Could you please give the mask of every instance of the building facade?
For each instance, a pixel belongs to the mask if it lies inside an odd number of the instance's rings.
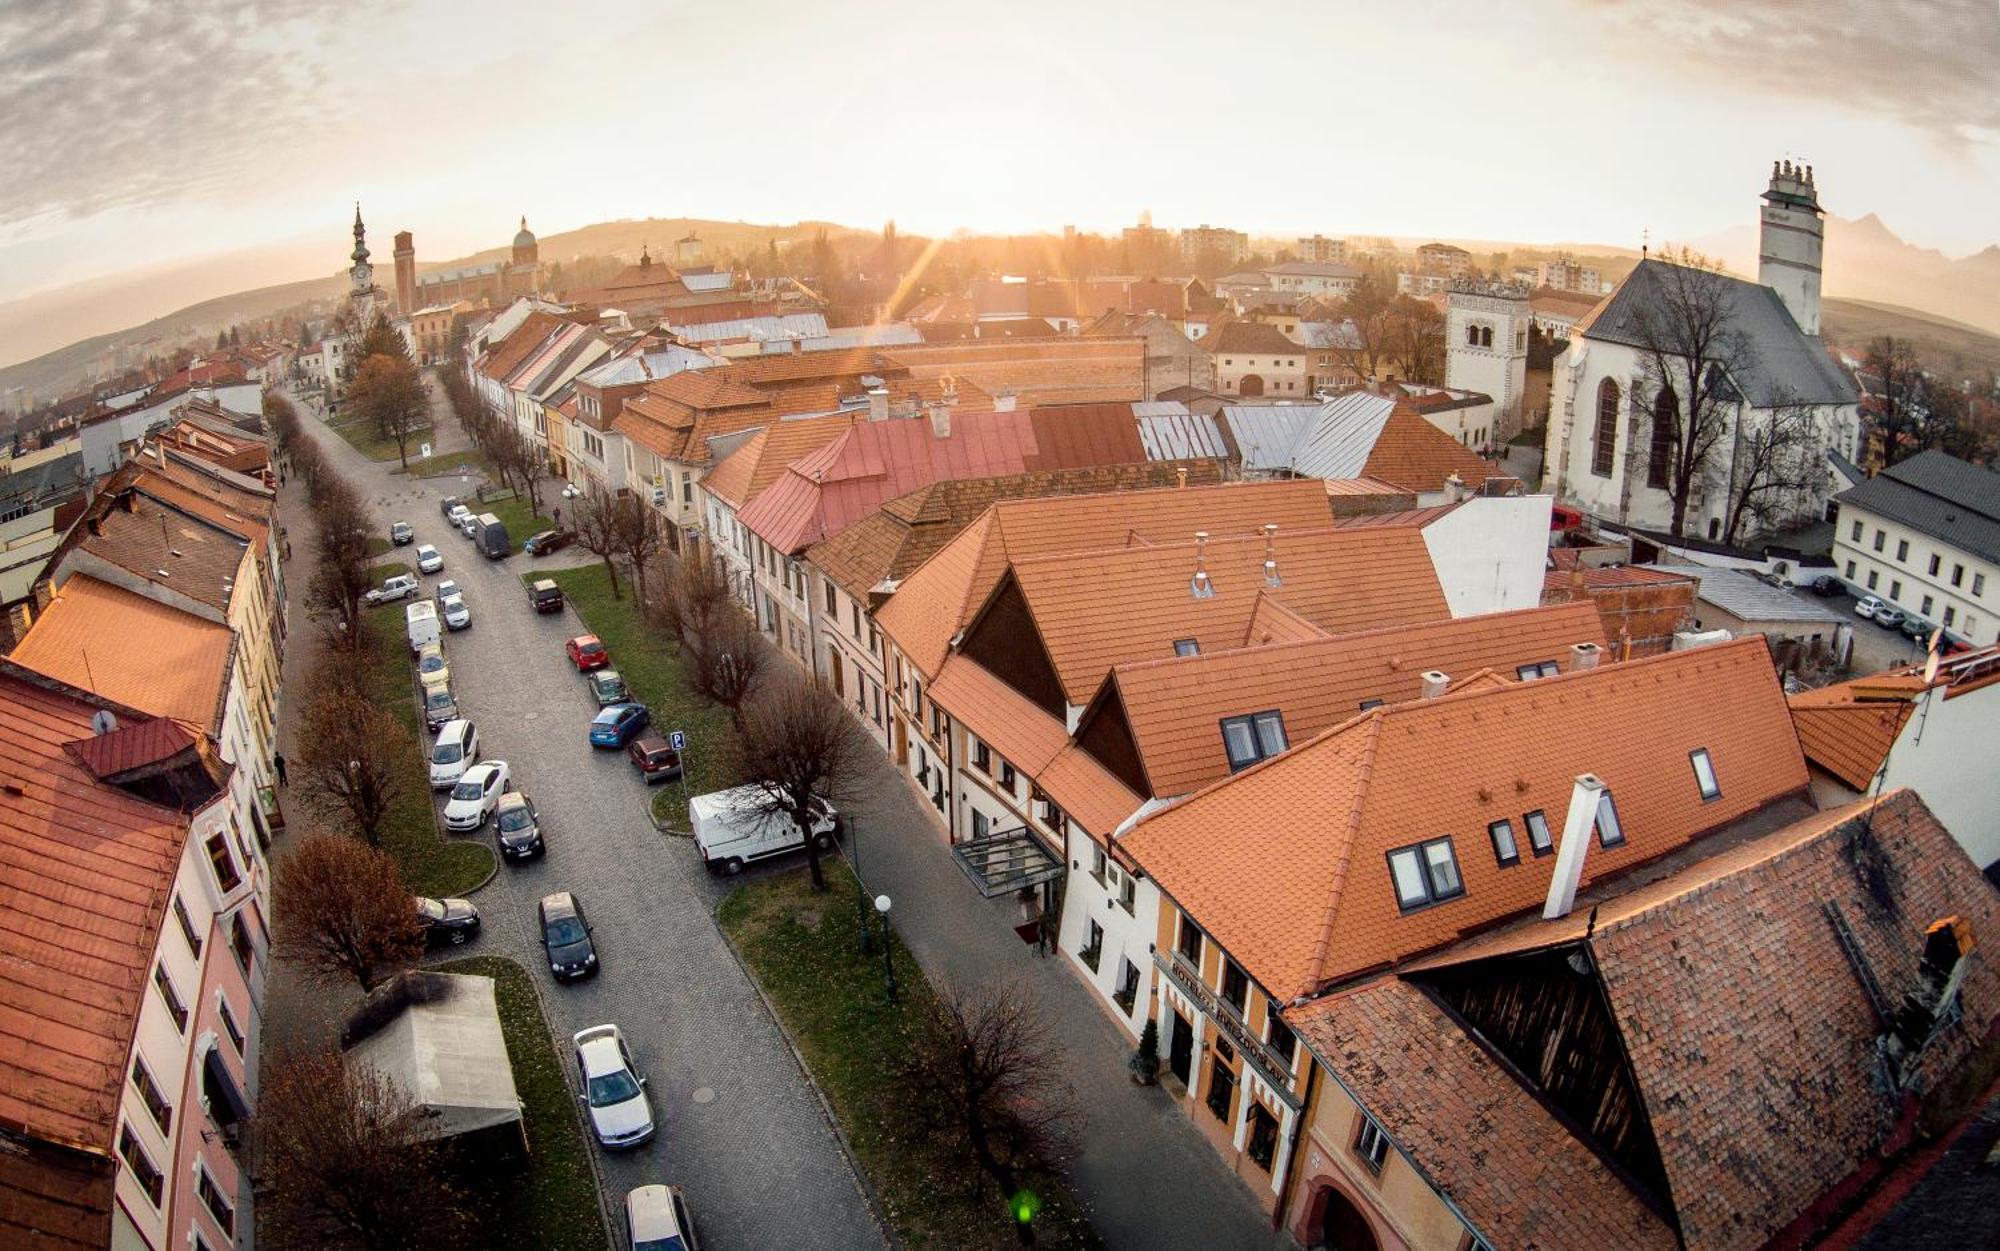
[[[1858,595],[1874,595],[1938,627],[1958,641],[1980,646],[2000,640],[2000,475],[1931,449],[1901,462],[1838,495],[1833,555],[1837,574]]]
[[[1495,409],[1489,441],[1502,444],[1520,430],[1529,414],[1523,412],[1531,320],[1528,290],[1509,284],[1455,284],[1449,291],[1446,315],[1446,387],[1481,393],[1491,397]]]

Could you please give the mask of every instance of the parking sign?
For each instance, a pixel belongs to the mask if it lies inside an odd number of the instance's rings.
[[[680,730],[670,732],[670,745],[673,750],[678,751],[684,750],[686,741],[685,733]]]

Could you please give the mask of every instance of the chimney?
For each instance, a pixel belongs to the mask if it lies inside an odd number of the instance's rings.
[[[1601,658],[1602,648],[1593,642],[1582,642],[1572,646],[1571,651],[1569,668],[1571,672],[1581,671],[1596,668]]]
[[[1190,593],[1193,598],[1202,599],[1211,598],[1214,593],[1212,582],[1205,568],[1205,548],[1209,536],[1206,531],[1198,531],[1195,535],[1197,543],[1197,567],[1190,583]]]
[[[1445,672],[1438,670],[1429,670],[1421,674],[1421,697],[1425,699],[1433,699],[1443,695],[1448,687],[1449,679]]]
[[[886,421],[889,416],[889,392],[885,387],[877,386],[869,389],[867,393],[868,403],[868,419],[872,422]]]
[[[1018,397],[1010,392],[1003,392],[994,396],[992,402],[994,412],[1012,412],[1017,410]]]
[[[940,439],[949,438],[951,431],[951,409],[949,403],[939,403],[930,409],[930,418],[934,435]]]
[[[1188,479],[1188,469],[1184,466],[1180,466],[1175,469],[1178,488],[1185,489]]]
[[[1586,773],[1576,777],[1543,915],[1545,920],[1560,919],[1572,910],[1583,870],[1588,843],[1593,834],[1606,785],[1594,775]]]
[[[1455,472],[1448,476],[1445,482],[1446,493],[1452,502],[1460,502],[1468,498],[1469,492],[1463,479]]]

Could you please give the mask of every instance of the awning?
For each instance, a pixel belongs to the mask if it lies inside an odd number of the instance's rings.
[[[985,898],[994,898],[1061,877],[1064,870],[1063,862],[1023,825],[952,845],[954,859]]]

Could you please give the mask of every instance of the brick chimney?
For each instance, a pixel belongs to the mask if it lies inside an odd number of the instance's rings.
[[[1588,844],[1594,833],[1598,812],[1608,787],[1594,775],[1586,773],[1576,777],[1543,914],[1545,920],[1560,919],[1572,910],[1583,870]]]

